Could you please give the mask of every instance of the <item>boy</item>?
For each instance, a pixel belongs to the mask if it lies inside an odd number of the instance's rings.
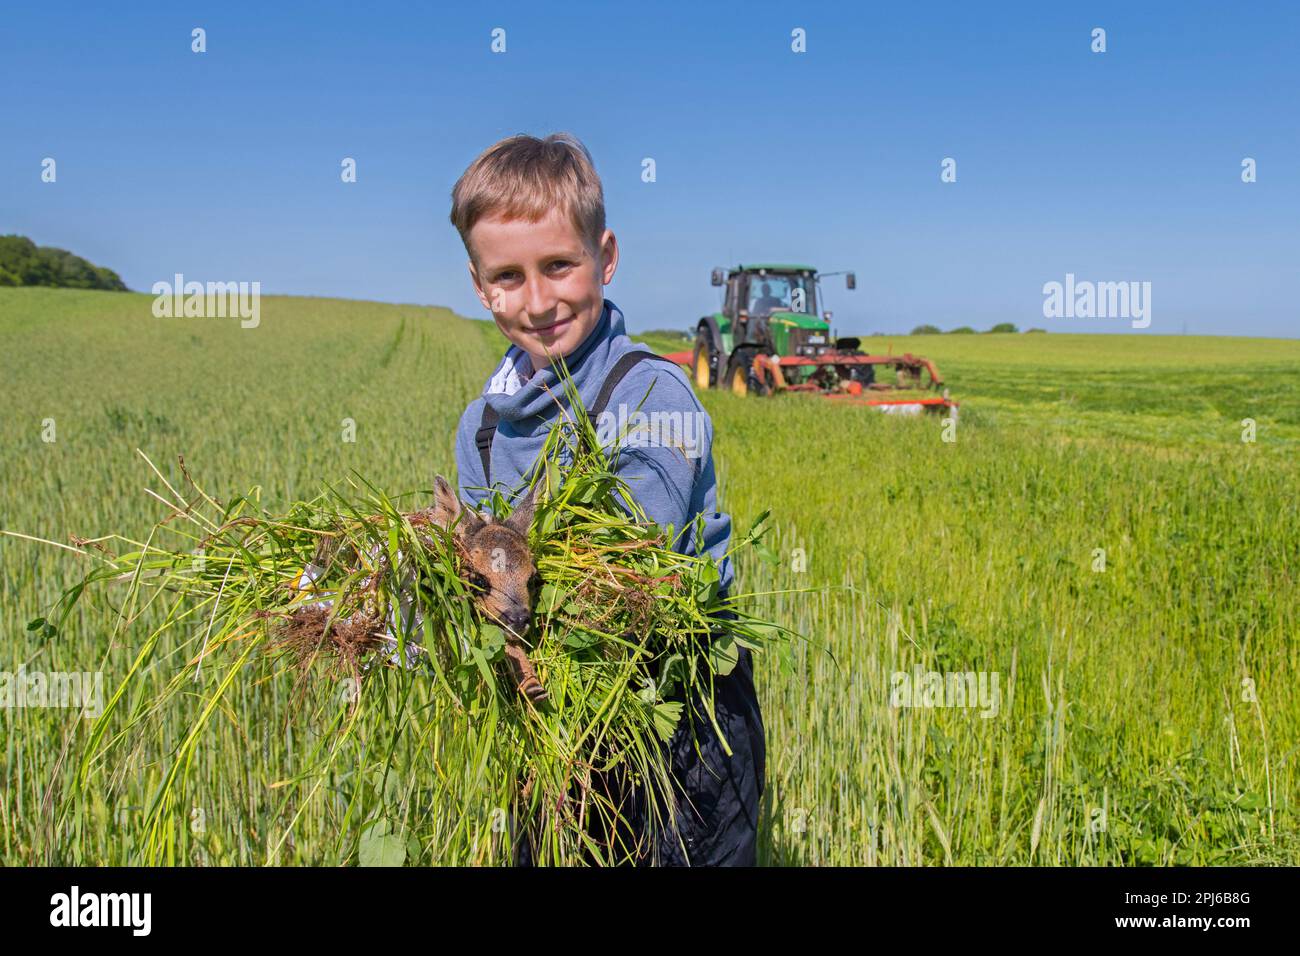
[[[479,396],[469,404],[458,426],[456,453],[461,498],[478,506],[489,488],[500,488],[509,500],[521,492],[558,415],[559,379],[545,353],[563,357],[581,398],[599,427],[601,410],[621,422],[639,406],[650,420],[700,423],[698,428],[682,427],[687,442],[628,437],[618,455],[618,473],[649,518],[661,527],[673,526],[679,553],[696,553],[692,525],[703,514],[703,547],[718,560],[723,593],[732,581],[731,561],[723,558],[730,536],[730,516],[717,511],[711,423],[680,368],[650,358],[625,335],[622,312],[603,297],[603,287],[613,280],[619,256],[615,235],[605,226],[603,190],[587,149],[572,136],[557,134],[542,140],[524,134],[499,141],[474,160],[453,188],[451,218],[468,252],[470,277],[479,298],[511,345]],[[666,834],[642,861],[671,865],[755,865],[758,804],[765,776],[765,735],[753,683],[751,652],[742,648],[737,668],[714,684],[716,715],[734,755],[729,758],[696,700],[698,753],[685,712],[669,747],[678,807],[675,821],[681,841]],[[526,841],[518,841],[516,865],[532,865]]]

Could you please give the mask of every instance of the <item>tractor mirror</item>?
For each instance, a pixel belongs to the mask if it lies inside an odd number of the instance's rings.
[[[851,271],[846,273],[846,285],[847,289],[852,290],[856,289],[856,276],[854,272]]]
[[[722,286],[725,282],[725,271],[720,268],[713,268],[711,276],[711,284],[714,286]]]
[[[823,311],[823,320],[828,323],[832,321],[833,315],[831,311]]]

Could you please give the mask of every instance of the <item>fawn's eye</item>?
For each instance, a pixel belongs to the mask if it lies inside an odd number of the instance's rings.
[[[472,589],[486,593],[490,588],[490,584],[485,576],[476,572],[472,572],[468,577],[468,582]]]

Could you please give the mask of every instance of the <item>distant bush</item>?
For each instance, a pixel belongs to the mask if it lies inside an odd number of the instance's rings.
[[[1035,333],[1046,334],[1047,330],[1040,328],[1031,328],[1026,330],[1025,334],[1031,334]]]
[[[96,266],[66,250],[50,247],[38,247],[28,238],[16,235],[0,236],[0,286],[42,286],[119,291],[129,291],[118,275],[109,269]]]
[[[950,330],[947,334],[975,334],[975,330],[968,326],[962,326]]]
[[[1016,325],[1009,322],[996,324],[989,329],[989,333],[1009,333],[1013,334],[1019,331]]]
[[[941,330],[936,326],[928,324],[924,324],[914,328],[910,334],[913,335],[928,335],[941,334]]]

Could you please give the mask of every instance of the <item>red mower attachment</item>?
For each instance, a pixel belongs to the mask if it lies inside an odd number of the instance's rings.
[[[956,415],[959,403],[950,398],[941,375],[932,360],[909,353],[898,355],[865,354],[854,349],[828,349],[817,355],[772,355],[759,352],[750,357],[747,369],[733,375],[729,383],[735,394],[768,396],[783,392],[815,394],[834,401],[868,406],[888,414],[918,414],[932,412]],[[665,356],[690,372],[696,353],[684,351]],[[893,369],[890,381],[877,380],[877,368]],[[900,392],[942,391],[940,395],[899,395]]]

